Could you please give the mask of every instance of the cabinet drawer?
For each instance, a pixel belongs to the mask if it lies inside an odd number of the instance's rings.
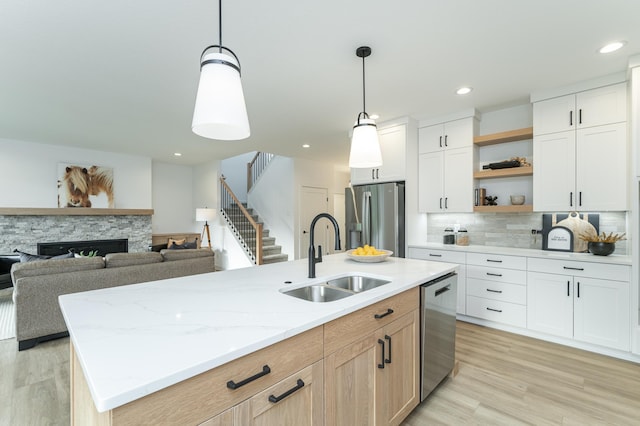
[[[467,296],[467,314],[471,316],[524,328],[526,327],[526,306],[522,305],[499,301],[491,300],[473,296]]]
[[[468,278],[467,281],[467,294],[471,296],[475,296],[493,300],[502,301],[523,305],[526,305],[526,286],[508,283],[497,282]]]
[[[438,250],[422,248],[417,248],[409,248],[409,258],[417,259],[438,261],[462,264],[465,264],[466,260],[466,253],[464,252],[442,250]]]
[[[323,357],[322,343],[323,339],[323,328],[321,326],[280,342],[181,382],[113,410],[112,417],[114,425],[137,425],[143,418],[146,423],[158,425],[165,424],[198,424],[245,400],[319,360]],[[229,381],[240,382],[263,371],[265,364],[271,369],[269,373],[234,390],[227,387]]]
[[[492,266],[501,268],[527,270],[526,269],[527,262],[525,257],[503,255],[499,255],[475,253],[467,253],[467,265]]]
[[[627,265],[619,265],[565,260],[530,258],[528,260],[528,270],[530,271],[557,274],[606,279],[620,281],[630,281],[630,267]]]
[[[419,286],[411,289],[332,321],[324,325],[324,354],[326,356],[347,345],[386,325],[419,307],[420,301]],[[384,315],[382,318],[375,318],[375,315]],[[386,316],[385,314],[390,310],[394,311]]]
[[[469,265],[467,268],[467,277],[497,282],[502,282],[516,284],[523,286],[526,285],[526,271],[522,270],[506,269],[487,266],[481,266]]]

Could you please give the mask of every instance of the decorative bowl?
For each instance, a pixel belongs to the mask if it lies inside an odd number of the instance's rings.
[[[367,256],[361,255],[355,255],[352,253],[356,250],[351,249],[346,252],[348,258],[355,261],[365,263],[375,263],[385,261],[387,257],[391,256],[394,252],[387,250],[378,250],[384,252],[384,254]]]
[[[525,201],[525,196],[523,195],[511,195],[510,197],[510,201],[512,205],[523,205]]]
[[[588,242],[588,249],[592,254],[605,256],[609,255],[615,251],[615,243],[599,242]]]

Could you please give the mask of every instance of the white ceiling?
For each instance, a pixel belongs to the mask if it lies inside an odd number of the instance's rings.
[[[223,1],[223,44],[239,55],[252,136],[244,141],[227,142],[204,139],[191,133],[190,127],[199,73],[199,58],[205,46],[218,43],[217,0],[111,0],[0,0],[0,138],[66,145],[147,156],[159,161],[194,164],[256,150],[346,164],[349,150],[348,132],[362,107],[361,60],[354,54],[358,45],[370,45],[374,53],[366,60],[367,112],[380,114],[379,122],[408,115],[420,119],[475,107],[482,112],[528,102],[530,92],[561,86],[625,70],[629,57],[640,52],[640,0],[325,0],[245,0]],[[623,50],[605,56],[595,52],[603,43],[620,38],[629,42]],[[456,96],[453,91],[463,84],[476,89],[465,97]],[[172,155],[177,151],[184,153],[179,159]]]

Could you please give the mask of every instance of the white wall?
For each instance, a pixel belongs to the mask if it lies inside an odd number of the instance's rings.
[[[11,190],[4,190],[0,199],[0,207],[22,207],[53,208],[57,207],[57,195],[58,163],[90,164],[113,168],[114,182],[115,208],[130,209],[152,209],[152,164],[150,158],[64,146],[43,144],[5,139],[0,139],[0,169],[6,180],[13,180]]]
[[[238,199],[242,202],[247,202],[247,164],[252,160],[256,153],[255,151],[244,154],[223,160],[221,163],[221,174],[225,176],[227,183]]]
[[[169,233],[190,232],[194,231],[195,217],[195,210],[193,196],[194,178],[193,167],[159,162],[152,162],[152,191],[154,215],[152,223],[153,233]]]

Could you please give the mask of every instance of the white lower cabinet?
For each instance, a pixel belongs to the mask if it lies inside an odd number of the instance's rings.
[[[519,327],[526,327],[526,290],[527,286],[526,279],[526,271],[520,268],[526,264],[526,258],[513,256],[502,256],[473,253],[469,253],[467,257],[467,314],[472,316]]]
[[[621,350],[628,351],[630,347],[630,326],[629,283],[628,279],[623,281],[611,280],[603,277],[620,277],[629,275],[628,267],[621,265],[600,265],[592,263],[571,262],[570,266],[562,267],[567,275],[533,271],[530,269],[557,270],[562,262],[536,259],[529,267],[527,293],[528,310],[527,319],[528,329]],[[590,269],[596,277],[585,276]]]
[[[407,257],[413,259],[429,260],[442,262],[455,263],[459,265],[458,274],[457,306],[456,311],[459,314],[466,314],[466,299],[467,289],[466,284],[467,280],[466,275],[466,253],[457,251],[437,250],[413,247],[409,247]]]

